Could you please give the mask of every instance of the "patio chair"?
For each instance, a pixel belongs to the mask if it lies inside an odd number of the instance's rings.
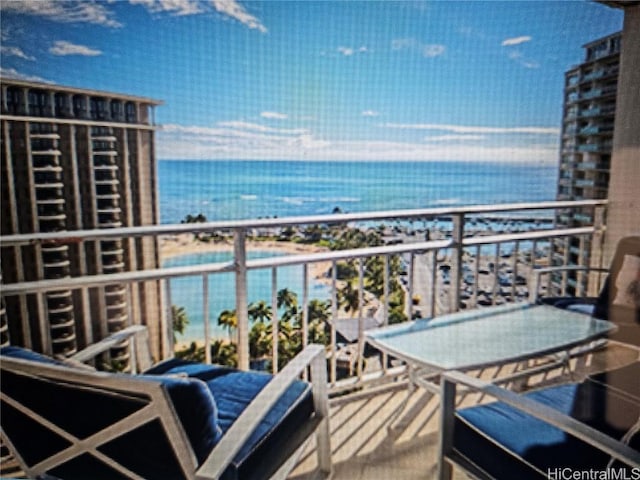
[[[149,479],[252,479],[283,478],[294,465],[308,438],[316,431],[319,469],[325,476],[331,471],[325,354],[322,346],[311,344],[275,376],[258,372],[246,372],[227,367],[195,363],[172,359],[159,364],[139,375],[99,372],[77,363],[108,348],[132,332],[120,332],[116,336],[79,354],[71,361],[53,359],[19,347],[6,347],[0,350],[2,416],[0,420],[2,436],[24,471],[30,478],[91,479],[140,478]],[[308,365],[311,370],[311,384],[298,378]]]
[[[638,361],[612,371],[589,376],[582,382],[549,387],[521,395],[458,372],[443,373],[441,388],[441,428],[439,474],[440,480],[450,480],[454,464],[478,479],[513,479],[586,478],[583,472],[596,472],[597,478],[605,478],[599,473],[615,468],[615,475],[606,478],[633,478],[640,468],[640,363]],[[491,403],[456,409],[456,389],[458,385],[497,399]]]
[[[538,297],[538,288],[541,274],[566,270],[593,271],[602,270],[585,267],[566,266],[537,269],[533,271],[530,300],[535,303],[543,303],[562,308],[580,311],[598,318],[611,321],[617,325],[618,330],[609,338],[624,343],[640,346],[640,309],[638,305],[640,290],[640,236],[631,236],[621,239],[617,245],[615,253],[609,269],[604,271],[609,272],[598,297]],[[631,291],[635,287],[635,294]]]

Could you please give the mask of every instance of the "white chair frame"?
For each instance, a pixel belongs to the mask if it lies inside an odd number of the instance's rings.
[[[0,427],[0,433],[26,475],[32,478],[44,475],[56,466],[82,454],[89,453],[128,478],[142,480],[141,477],[98,450],[100,446],[144,424],[154,420],[159,421],[168,438],[185,478],[207,480],[219,478],[266,414],[306,368],[310,366],[312,390],[315,413],[320,420],[316,430],[318,464],[322,476],[329,477],[332,468],[330,444],[328,398],[325,351],[321,345],[309,345],[280,371],[263,389],[233,424],[200,467],[198,467],[195,454],[174,409],[170,399],[160,383],[138,378],[132,375],[108,373],[6,357],[0,363],[0,368],[5,371],[37,378],[42,381],[70,383],[87,389],[104,392],[116,396],[130,394],[149,398],[148,404],[133,414],[84,439],[80,439],[24,406],[2,390],[3,400],[14,408],[27,415],[40,424],[70,442],[69,447],[33,465],[27,464],[4,431]],[[71,358],[77,361],[85,361],[131,336],[147,331],[142,327],[130,327],[127,331],[119,332],[85,351],[80,352]],[[280,470],[272,478],[284,478],[288,472]],[[295,467],[295,460],[284,462],[287,467]]]
[[[474,478],[487,479],[492,478],[478,466],[457,453],[453,445],[453,435],[456,395],[456,386],[460,385],[473,391],[485,394],[558,428],[572,435],[630,466],[634,468],[640,468],[640,452],[628,446],[622,441],[618,441],[587,425],[546,405],[488,382],[467,375],[457,371],[443,373],[441,381],[441,396],[440,413],[441,417],[438,474],[439,480],[450,480],[452,476],[452,464],[459,466]]]

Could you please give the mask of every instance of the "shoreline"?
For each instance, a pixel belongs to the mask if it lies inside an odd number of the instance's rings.
[[[223,252],[233,252],[233,242],[205,242],[197,240],[189,233],[160,239],[160,263],[173,258],[193,254]],[[247,251],[266,251],[282,253],[289,255],[328,252],[327,248],[292,242],[285,242],[270,240],[262,241],[246,240]],[[309,276],[317,281],[327,281],[326,273],[331,267],[331,262],[327,261],[309,263]]]

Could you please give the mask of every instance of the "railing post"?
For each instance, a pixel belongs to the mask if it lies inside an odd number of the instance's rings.
[[[605,206],[595,206],[594,211],[593,220],[594,232],[591,238],[590,247],[590,268],[602,268],[604,264],[603,252],[604,240],[605,210]],[[600,281],[602,278],[601,274],[596,272],[590,272],[588,280],[587,295],[595,297],[599,294],[601,288]]]
[[[203,274],[203,321],[205,341],[204,343],[205,353],[205,363],[210,364],[212,363],[211,350],[211,337],[210,330],[209,307],[209,279],[207,274]]]
[[[383,277],[383,299],[384,297],[383,306],[383,321],[382,325],[385,326],[389,324],[389,311],[390,279],[390,258],[389,254],[384,256]],[[383,351],[381,357],[382,365],[382,369],[385,374],[387,372],[387,368],[388,358],[387,353]]]
[[[364,346],[365,342],[364,337],[364,318],[363,314],[364,302],[364,260],[361,256],[358,260],[358,348],[356,369],[356,373],[360,381],[362,379],[364,358]]]
[[[166,314],[161,317],[162,343],[161,347],[162,353],[162,358],[169,358],[173,357],[175,347],[173,343],[172,326],[173,318],[171,288],[171,278],[167,278],[163,280],[164,285]]]
[[[413,306],[414,286],[415,264],[415,257],[412,251],[409,255],[409,260],[407,280],[407,298],[405,304],[405,312],[408,319],[411,320],[413,316]]]
[[[337,380],[337,339],[336,322],[338,319],[338,314],[339,308],[338,308],[337,285],[337,262],[333,259],[331,270],[331,317],[332,319],[330,327],[330,337],[331,335],[330,344],[331,351],[330,374],[330,380],[331,384],[335,384]]]
[[[249,370],[249,328],[247,297],[247,278],[246,255],[246,233],[243,228],[234,229],[234,255],[236,298],[237,338],[237,344],[238,366],[239,370]]]
[[[277,298],[277,268],[272,268],[271,277],[272,295],[271,300],[272,308],[271,306],[272,338],[272,373],[275,374],[278,372],[278,357],[279,335],[278,311]]]
[[[460,290],[462,263],[463,246],[462,244],[464,233],[464,214],[456,214],[452,216],[452,233],[453,249],[451,261],[450,303],[449,307],[450,311],[455,312],[459,311],[460,299]]]

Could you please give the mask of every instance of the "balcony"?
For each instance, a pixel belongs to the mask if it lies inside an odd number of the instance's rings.
[[[586,143],[578,145],[578,151],[583,152],[611,152],[611,142],[603,142],[601,143]]]
[[[595,89],[594,90],[590,90],[585,92],[581,94],[580,98],[586,100],[593,99],[601,96],[603,92],[601,91],[603,90]]]
[[[219,313],[209,310],[220,276],[231,274],[236,288],[235,298],[237,329],[233,331],[238,363],[242,369],[261,359],[276,372],[284,360],[277,334],[263,358],[251,358],[251,319],[247,300],[249,272],[262,271],[271,276],[271,315],[262,320],[278,333],[281,311],[277,308],[279,288],[288,287],[277,281],[283,269],[296,266],[302,279],[299,321],[303,345],[310,341],[316,318],[311,318],[311,272],[320,265],[321,281],[328,287],[329,313],[324,324],[331,405],[332,458],[336,469],[334,478],[430,478],[435,477],[439,426],[436,397],[421,390],[409,392],[406,366],[365,349],[364,334],[365,324],[391,324],[392,283],[397,281],[404,303],[400,309],[405,319],[436,316],[460,310],[527,300],[531,293],[523,282],[535,269],[551,265],[553,257],[564,263],[565,257],[554,255],[554,244],[569,244],[568,239],[576,237],[591,242],[602,233],[600,225],[589,224],[578,228],[552,228],[553,213],[579,208],[603,209],[607,202],[593,200],[429,209],[158,226],[6,236],[0,238],[1,248],[17,250],[50,243],[98,245],[117,240],[155,239],[166,244],[184,241],[204,252],[215,238],[233,252],[230,261],[82,276],[2,285],[3,299],[32,295],[45,300],[48,292],[72,290],[85,294],[118,286],[123,297],[131,297],[131,291],[155,281],[165,294],[163,304],[155,306],[164,314],[158,348],[163,357],[173,356],[174,344],[166,326],[176,294],[174,279],[191,278],[196,280],[203,321],[199,344],[212,345],[212,323]],[[380,233],[381,243],[308,251],[297,243],[298,250],[281,256],[252,257],[246,254],[256,245],[251,232],[273,232],[279,235],[296,229],[302,242],[311,237],[321,245],[345,232]],[[614,360],[622,363],[638,352],[615,345],[591,356],[589,368],[596,371]],[[316,463],[310,444],[290,478],[310,479]],[[357,294],[350,311],[340,300],[348,265]],[[521,365],[515,364],[473,372],[487,379],[514,373]],[[534,383],[567,380],[567,371],[556,367],[534,379]],[[382,286],[372,295],[372,259],[377,259]],[[397,407],[406,402],[406,420],[390,430]],[[338,319],[351,324],[356,337],[350,342],[337,339],[345,334]],[[103,308],[125,310],[126,302],[116,299]],[[117,319],[136,324],[141,321],[128,311]],[[213,361],[211,348],[204,348],[205,362]],[[551,290],[551,278],[539,286],[541,291]],[[424,230],[415,235],[419,224]]]

